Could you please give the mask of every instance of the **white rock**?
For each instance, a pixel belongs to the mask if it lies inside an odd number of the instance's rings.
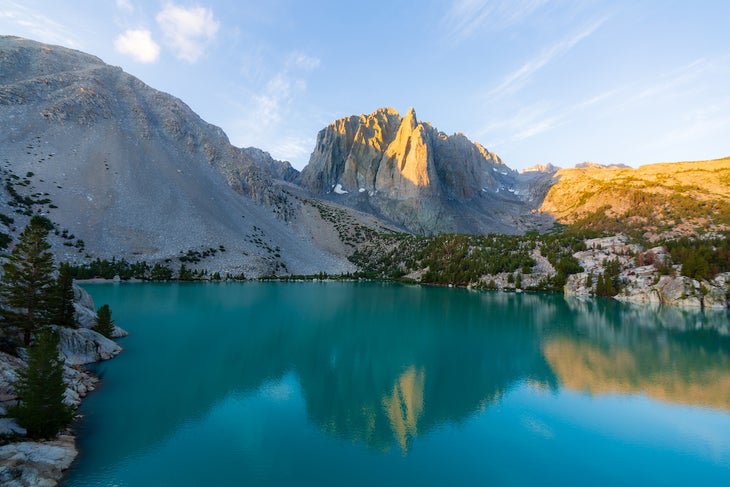
[[[120,353],[122,349],[117,343],[92,330],[85,328],[73,329],[61,327],[53,327],[59,335],[60,342],[59,347],[60,352],[69,364],[75,365],[92,363],[97,361],[110,359]]]
[[[7,417],[9,418],[0,418],[0,435],[4,435],[17,434],[24,435],[26,434],[26,430],[17,424],[16,419]]]
[[[8,487],[52,487],[57,485],[63,474],[69,467],[77,455],[73,437],[61,435],[54,441],[12,443],[0,447],[0,485]]]

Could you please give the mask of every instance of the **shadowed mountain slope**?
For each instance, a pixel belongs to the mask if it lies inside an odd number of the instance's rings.
[[[4,120],[0,138],[0,164],[4,190],[0,192],[0,211],[7,216],[3,225],[5,233],[22,228],[23,221],[33,212],[47,215],[61,229],[84,242],[79,246],[54,244],[61,259],[80,260],[86,256],[167,262],[189,251],[217,250],[202,266],[209,269],[257,275],[279,271],[301,273],[325,271],[338,272],[351,267],[344,259],[320,248],[315,239],[296,230],[300,204],[273,182],[273,178],[292,179],[296,173],[288,164],[272,160],[269,155],[255,149],[240,149],[232,146],[221,129],[203,121],[179,99],[153,89],[117,67],[107,65],[97,58],[77,51],[13,37],[0,37],[0,120]]]

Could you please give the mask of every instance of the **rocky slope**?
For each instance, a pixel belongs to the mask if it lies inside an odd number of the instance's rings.
[[[556,218],[559,222],[571,224],[584,228],[610,232],[632,231],[638,235],[651,239],[696,233],[698,231],[716,231],[730,228],[730,158],[709,161],[651,164],[634,169],[618,166],[606,167],[592,164],[570,169],[562,169],[550,176],[550,186],[544,186],[546,173],[541,180],[546,193],[539,210]]]
[[[574,254],[585,271],[569,276],[565,288],[565,295],[570,296],[592,296],[596,289],[596,277],[605,271],[607,261],[617,259],[620,263],[619,279],[622,289],[614,298],[619,301],[652,306],[663,305],[712,310],[726,310],[730,304],[728,298],[730,279],[730,273],[719,273],[714,277],[706,279],[694,279],[681,275],[682,264],[672,265],[664,274],[660,270],[660,265],[667,264],[670,260],[663,247],[642,250],[640,246],[631,243],[623,236],[586,239],[586,250]],[[636,256],[642,252],[651,255],[652,262],[645,265],[639,265]]]
[[[285,270],[296,273],[341,272],[350,268],[344,257],[323,251],[312,238],[297,231],[302,226],[293,224],[302,208],[273,181],[292,179],[296,171],[256,149],[240,149],[231,145],[222,130],[203,121],[180,100],[150,88],[137,79],[95,57],[77,51],[12,37],[0,37],[0,117],[4,122],[0,137],[0,213],[5,214],[0,231],[11,234],[24,225],[24,217],[33,212],[45,213],[69,239],[53,241],[59,260],[78,261],[94,257],[179,263],[174,259],[189,251],[225,248],[209,257],[200,267],[234,274],[259,275]]]
[[[308,165],[303,169],[297,181],[315,195],[327,197],[346,205],[383,217],[412,232],[423,234],[450,232],[479,233],[489,232],[518,233],[537,224],[530,216],[530,207],[517,193],[515,188],[519,175],[503,164],[499,157],[460,134],[449,136],[426,123],[419,122],[412,107],[403,118],[393,108],[382,108],[368,115],[356,115],[337,120],[320,132]]]

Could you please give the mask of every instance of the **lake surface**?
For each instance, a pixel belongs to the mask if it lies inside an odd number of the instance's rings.
[[[369,283],[307,283],[85,284],[97,305],[110,304],[115,321],[132,334],[120,341],[125,350],[119,357],[94,367],[104,383],[83,402],[79,438],[81,454],[65,481],[65,486],[386,485],[726,485],[730,482],[730,343],[727,313],[689,313],[674,309],[649,310],[604,300],[572,301],[553,295],[519,294]]]

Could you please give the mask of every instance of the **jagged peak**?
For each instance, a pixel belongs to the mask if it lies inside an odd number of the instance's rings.
[[[418,122],[415,110],[413,107],[410,107],[407,112],[403,119],[402,118],[401,126],[409,126],[412,130],[416,128],[418,124]]]
[[[375,110],[372,115],[375,115],[381,113],[388,115],[394,115],[399,116],[399,112],[394,108],[389,106],[387,107],[382,107]]]

